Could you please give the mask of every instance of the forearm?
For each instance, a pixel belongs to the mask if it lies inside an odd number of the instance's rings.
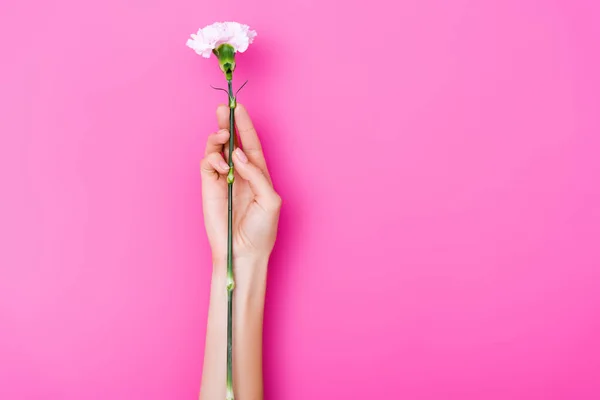
[[[233,374],[235,397],[240,400],[263,400],[262,353],[262,339],[264,306],[268,257],[255,260],[235,260],[235,286],[233,298]],[[225,380],[226,382],[227,313],[226,269],[224,265],[215,265],[213,271],[206,337],[203,373],[199,400],[223,400],[226,396]]]

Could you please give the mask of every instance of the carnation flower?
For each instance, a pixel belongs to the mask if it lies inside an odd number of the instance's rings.
[[[188,39],[187,46],[195,50],[196,53],[206,58],[210,57],[211,52],[215,54],[219,61],[219,66],[224,73],[228,81],[231,81],[233,72],[235,69],[235,52],[244,52],[253,41],[257,34],[255,30],[250,30],[249,26],[235,22],[217,22],[200,29],[196,34],[191,34],[191,39]]]
[[[186,45],[196,51],[196,53],[208,59],[211,53],[221,45],[226,44],[231,45],[235,52],[244,53],[257,35],[256,31],[250,29],[248,25],[241,24],[236,22],[217,22],[198,30],[197,34],[191,34],[191,39],[188,39]]]

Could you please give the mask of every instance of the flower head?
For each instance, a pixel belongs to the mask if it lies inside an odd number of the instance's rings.
[[[244,53],[257,35],[256,31],[250,29],[248,25],[241,24],[236,22],[217,22],[198,30],[197,34],[191,34],[191,39],[188,39],[186,45],[196,51],[196,53],[206,58],[210,57],[211,52],[215,52],[221,45],[226,44],[232,46],[235,52]]]

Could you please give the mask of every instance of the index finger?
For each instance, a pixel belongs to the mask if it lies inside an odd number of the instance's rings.
[[[267,177],[269,176],[266,163],[263,152],[261,142],[247,110],[242,104],[238,103],[235,109],[235,122],[244,152],[250,161],[259,168]]]

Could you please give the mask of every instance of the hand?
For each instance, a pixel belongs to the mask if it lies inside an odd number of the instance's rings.
[[[243,260],[244,265],[267,261],[275,243],[281,204],[281,198],[275,191],[269,174],[259,138],[248,113],[244,106],[238,103],[235,112],[235,122],[243,151],[236,145],[233,155],[235,178],[233,186],[233,257],[235,273],[237,274],[236,261]],[[219,131],[210,135],[207,140],[205,156],[201,163],[202,192],[205,226],[212,251],[214,268],[225,268],[227,255],[228,192],[227,175],[229,168],[227,163],[229,134],[229,107],[222,105],[216,111]]]
[[[235,111],[236,126],[243,150],[237,148],[233,154],[235,177],[233,185],[233,259],[235,286],[235,294],[233,298],[233,376],[236,398],[263,399],[262,352],[263,319],[268,261],[275,242],[281,205],[281,199],[273,187],[256,131],[245,108],[238,103]],[[228,327],[228,295],[226,288],[228,281],[226,274],[228,222],[228,191],[227,176],[229,169],[226,159],[229,137],[229,108],[221,105],[217,110],[218,132],[208,136],[205,155],[201,163],[202,193],[205,225],[213,255],[213,271],[200,399],[224,399],[226,395],[226,359],[224,355],[227,348],[226,335]]]

